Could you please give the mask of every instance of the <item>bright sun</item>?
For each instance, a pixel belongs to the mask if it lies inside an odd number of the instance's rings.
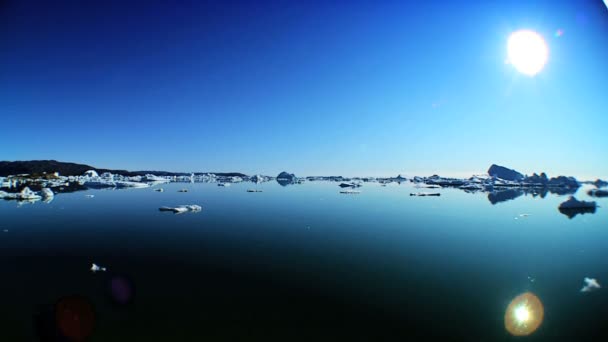
[[[508,62],[514,66],[518,71],[529,76],[533,76],[540,72],[546,63],[548,58],[548,48],[543,38],[536,32],[528,30],[522,30],[512,33],[509,38],[507,44],[508,56]]]

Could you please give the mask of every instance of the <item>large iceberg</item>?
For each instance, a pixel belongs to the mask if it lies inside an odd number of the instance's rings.
[[[492,164],[486,173],[491,176],[510,181],[520,181],[524,179],[524,175],[514,170],[501,166],[494,164]]]

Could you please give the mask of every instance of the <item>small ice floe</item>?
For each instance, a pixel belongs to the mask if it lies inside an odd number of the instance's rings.
[[[599,283],[596,279],[592,278],[585,277],[584,280],[585,284],[583,287],[580,291],[581,292],[590,292],[601,288],[600,284]]]
[[[164,206],[159,208],[159,211],[170,211],[177,214],[188,212],[198,212],[202,210],[202,207],[198,205],[179,205],[181,206],[173,207],[168,207]]]
[[[179,190],[178,191],[178,192],[182,192],[183,193],[188,192],[188,189],[181,189]]]
[[[88,194],[84,196],[87,198],[93,198],[96,196],[92,194]]]
[[[230,185],[230,183],[218,183],[217,185],[221,187],[229,187]]]
[[[594,214],[596,211],[597,205],[595,201],[580,201],[571,195],[567,201],[563,202],[559,205],[558,210],[563,214],[567,216],[571,219],[575,217],[576,215],[589,213]]]
[[[431,193],[422,192],[418,193],[410,193],[410,196],[416,196],[420,197],[431,196],[439,196],[442,194],[438,193]]]
[[[45,200],[52,199],[54,196],[54,194],[52,190],[48,188],[43,188],[41,191],[41,195]]]
[[[591,202],[585,201],[580,201],[575,198],[576,197],[570,196],[568,200],[564,202],[563,202],[559,205],[559,209],[568,209],[589,208],[596,208],[596,202],[592,201]]]
[[[361,192],[362,191],[354,190],[343,190],[339,192],[342,194],[360,194]]]
[[[106,270],[106,268],[105,267],[101,267],[97,265],[94,263],[92,263],[92,265],[90,269],[93,273],[101,271],[101,272],[105,272]]]
[[[154,191],[159,192],[164,192],[164,189],[162,188],[156,188],[158,189],[154,189]]]
[[[247,189],[247,192],[253,192],[257,193],[258,192],[262,192],[262,190],[254,189]]]
[[[608,190],[598,189],[592,189],[588,191],[588,195],[595,197],[608,197]]]

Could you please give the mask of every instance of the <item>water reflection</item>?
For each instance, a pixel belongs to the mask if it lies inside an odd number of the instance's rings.
[[[280,186],[285,186],[289,185],[294,184],[294,181],[288,179],[282,178],[277,178],[276,180],[278,184],[282,185]]]
[[[525,193],[521,190],[517,189],[508,189],[510,190],[495,191],[488,193],[488,200],[494,205],[498,203],[503,202],[510,200],[512,200],[523,195]]]
[[[576,215],[581,214],[585,214],[589,213],[594,215],[596,211],[596,207],[592,207],[586,208],[587,207],[583,207],[581,208],[558,208],[559,212],[565,215],[570,219],[574,218]]]

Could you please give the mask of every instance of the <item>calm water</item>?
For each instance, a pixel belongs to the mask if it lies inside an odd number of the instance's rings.
[[[79,295],[93,305],[96,319],[91,341],[326,341],[347,340],[381,341],[441,338],[445,341],[502,341],[515,340],[503,328],[504,311],[512,298],[526,290],[535,293],[545,305],[545,321],[528,341],[596,340],[608,332],[608,290],[580,293],[586,275],[608,284],[608,199],[600,199],[597,212],[569,218],[556,209],[568,196],[547,195],[544,199],[525,196],[492,205],[484,193],[472,194],[453,189],[441,189],[442,197],[410,197],[408,193],[420,191],[409,185],[365,184],[360,195],[341,195],[336,183],[316,182],[284,187],[273,182],[257,185],[263,193],[247,193],[250,183],[223,188],[212,184],[167,184],[162,194],[148,189],[118,190],[96,190],[57,195],[53,202],[20,205],[11,201],[0,201],[0,255],[2,310],[2,341],[32,341],[53,315],[53,305],[66,296]],[[134,290],[128,303],[113,302],[109,289],[116,278],[128,279]],[[200,204],[204,211],[177,215],[157,210],[161,205]],[[108,268],[107,272],[94,274],[88,270],[92,262]],[[588,199],[583,188],[578,190],[577,199]],[[177,193],[180,188],[189,188],[189,193]]]

